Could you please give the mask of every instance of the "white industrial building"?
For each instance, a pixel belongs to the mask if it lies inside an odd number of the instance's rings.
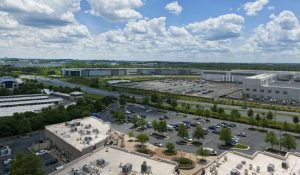
[[[27,95],[22,95],[2,96],[0,98],[0,117],[11,116],[15,113],[32,112],[39,112],[45,109],[53,108],[54,107],[58,105],[63,104],[63,100],[60,98],[50,98],[49,96],[42,94],[25,94]]]
[[[202,70],[198,69],[183,69],[163,68],[112,68],[64,68],[62,69],[61,70],[61,75],[66,76],[82,76],[86,77],[97,76],[114,76],[133,75],[201,75]]]
[[[110,147],[103,147],[99,148],[91,153],[83,156],[65,165],[60,169],[50,174],[51,175],[101,175],[99,174],[108,175],[143,175],[147,174],[156,175],[177,175],[176,169],[177,163],[172,161],[165,160],[157,158],[152,158],[149,156],[134,152],[130,152],[122,149],[118,147],[108,146]]]
[[[87,118],[73,120],[73,121],[46,126],[45,129],[46,137],[51,141],[51,147],[55,148],[61,158],[67,162],[71,161],[98,148],[103,146],[110,142],[112,138],[112,131],[110,127],[109,123],[106,123],[99,119],[94,117],[85,117]]]

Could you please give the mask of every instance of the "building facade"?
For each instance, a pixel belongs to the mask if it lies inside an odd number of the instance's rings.
[[[22,86],[23,82],[22,80],[18,79],[8,76],[3,76],[5,77],[0,77],[0,88],[13,89],[17,89]]]

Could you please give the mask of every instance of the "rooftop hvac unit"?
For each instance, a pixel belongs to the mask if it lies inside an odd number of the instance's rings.
[[[101,166],[105,164],[105,160],[103,159],[97,159],[96,162],[97,166]]]
[[[77,127],[71,127],[71,132],[73,132],[77,131]]]
[[[73,173],[73,175],[80,175],[80,174],[79,170],[75,170]]]
[[[76,127],[77,126],[80,126],[81,123],[79,122],[75,122]]]
[[[89,169],[91,168],[86,165],[83,165],[82,171],[83,169],[83,171],[88,173],[92,170]]]
[[[91,126],[91,124],[88,124],[84,126],[86,127],[84,128],[89,129]]]
[[[130,172],[131,172],[132,168],[132,164],[130,163],[125,164],[122,168],[122,173],[127,174]]]
[[[237,169],[233,169],[230,171],[230,175],[240,175],[240,173]]]
[[[141,166],[141,172],[144,173],[147,171],[147,164],[145,160]]]
[[[268,172],[274,172],[275,170],[275,166],[272,164],[268,164],[267,169]]]
[[[283,161],[282,164],[282,168],[287,169],[289,168],[289,165],[287,161]]]

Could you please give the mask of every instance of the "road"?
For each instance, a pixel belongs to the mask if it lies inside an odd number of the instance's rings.
[[[38,76],[37,77],[28,75],[22,75],[23,78],[36,79],[38,82],[56,86],[69,87],[71,88],[80,87],[82,91],[89,93],[92,93],[105,96],[110,96],[119,97],[121,93],[117,92],[114,92],[106,90],[101,89],[93,88],[86,86],[68,82],[62,81],[58,79],[51,79]],[[293,116],[299,116],[299,113],[294,112],[280,111],[276,111],[276,120],[281,121],[293,122]],[[242,115],[245,116],[247,115],[247,109],[243,109],[239,106],[235,106],[225,105],[220,104],[217,106],[224,108],[227,113],[230,113],[230,110],[235,109],[239,110]],[[212,103],[200,102],[194,102],[188,101],[178,100],[179,103],[187,103],[194,104],[194,105],[198,104],[207,108],[211,107],[213,105]],[[252,108],[255,113],[266,113],[270,110],[266,109],[256,108]],[[134,94],[125,93],[125,95],[133,96],[139,99],[143,98],[145,96]]]

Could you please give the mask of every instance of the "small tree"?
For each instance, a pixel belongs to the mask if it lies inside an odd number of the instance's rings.
[[[180,124],[178,128],[177,136],[181,137],[182,138],[188,137],[189,136],[188,131],[185,125],[184,124]]]
[[[211,107],[211,111],[216,112],[218,111],[218,108],[216,103]]]
[[[206,109],[204,112],[204,117],[209,118],[210,116],[210,110]]]
[[[222,128],[220,132],[220,136],[219,139],[223,141],[224,141],[225,145],[228,145],[230,142],[232,138],[232,133],[230,128]]]
[[[224,114],[225,112],[224,108],[219,107],[217,110],[218,113],[220,114]]]
[[[253,109],[251,107],[247,112],[247,116],[249,117],[253,117],[254,115]]]
[[[146,133],[142,133],[138,135],[136,136],[138,137],[136,137],[139,142],[141,143],[142,147],[143,147],[146,142],[149,141],[149,137]]]
[[[153,103],[157,103],[159,98],[159,97],[155,92],[152,96],[151,94],[151,100]]]
[[[299,123],[299,117],[298,116],[294,116],[293,118],[293,122],[296,124]]]
[[[274,116],[272,112],[270,111],[269,110],[266,116],[267,119],[269,120],[273,120],[273,116]]]
[[[128,134],[129,139],[132,140],[130,139],[134,137],[134,133],[131,131],[129,131]]]
[[[284,121],[283,125],[283,129],[286,133],[290,128],[290,127],[287,121]]]
[[[241,117],[241,116],[240,112],[236,109],[232,109],[230,115],[231,113],[231,118],[234,122],[235,121],[239,118]]]
[[[266,132],[265,141],[266,143],[270,143],[271,147],[273,148],[274,145],[278,145],[279,144],[279,140],[277,139],[276,134],[272,131],[267,133]]]
[[[298,132],[300,138],[300,125],[300,124],[295,124],[295,130],[297,134]]]
[[[295,137],[294,137],[290,135],[287,135],[283,137],[281,141],[281,145],[287,149],[287,151],[290,151],[292,149],[296,149],[297,145]]]
[[[170,104],[174,109],[176,108],[178,104],[177,103],[176,99],[173,99]]]
[[[143,100],[143,104],[145,105],[149,105],[150,99],[149,101],[149,97],[145,97]]]
[[[47,174],[43,171],[42,166],[42,162],[41,158],[33,154],[31,154],[17,153],[14,158],[12,162],[11,166],[9,170],[9,174],[12,175],[44,175]]]
[[[253,126],[257,123],[256,119],[252,116],[250,116],[249,119],[249,125],[250,123],[252,130],[253,128]]]
[[[155,132],[157,132],[159,127],[158,122],[155,120],[153,120],[152,123],[152,127]]]
[[[173,143],[169,142],[166,144],[166,149],[168,150],[165,150],[169,153],[174,153],[175,151],[175,145]]]
[[[205,160],[205,156],[206,157],[210,155],[209,151],[205,149],[202,147],[197,150],[197,155],[202,156],[201,159],[201,160]]]
[[[258,112],[255,117],[255,119],[257,123],[260,122],[261,118],[260,114]],[[257,127],[258,129],[258,126]]]
[[[198,143],[200,139],[204,139],[205,135],[204,131],[201,126],[197,126],[194,131],[193,134],[193,138],[198,140]]]
[[[261,122],[261,125],[263,129],[264,131],[266,126],[267,128],[269,124],[269,122],[264,116]]]

